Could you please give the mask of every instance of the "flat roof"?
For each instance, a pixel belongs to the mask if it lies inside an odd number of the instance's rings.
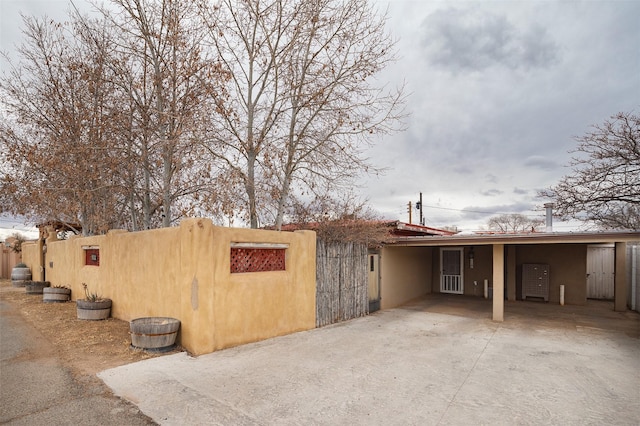
[[[396,237],[391,245],[402,246],[445,246],[468,245],[507,244],[551,244],[574,243],[592,244],[601,243],[631,242],[640,241],[640,231],[604,231],[602,232],[580,232],[558,233],[554,232],[548,233],[543,232],[522,234],[459,234],[448,236],[418,236]]]

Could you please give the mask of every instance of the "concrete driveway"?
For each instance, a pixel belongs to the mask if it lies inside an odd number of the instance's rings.
[[[640,425],[640,315],[634,312],[618,313],[611,310],[612,304],[591,302],[585,307],[554,306],[535,302],[506,302],[505,323],[491,322],[491,302],[475,298],[430,297],[403,308],[381,312],[341,324],[272,339],[193,358],[184,353],[144,361],[101,372],[99,376],[117,394],[135,403],[144,413],[162,425],[302,425],[351,425],[355,424],[416,425],[532,425],[541,424],[578,425],[593,424]]]

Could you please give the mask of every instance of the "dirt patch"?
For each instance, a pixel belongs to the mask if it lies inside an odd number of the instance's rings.
[[[44,303],[41,295],[34,295],[26,294],[25,289],[12,286],[10,280],[0,280],[0,300],[10,303],[17,308],[21,316],[40,332],[55,348],[61,361],[71,367],[76,374],[85,375],[93,375],[102,370],[151,358],[161,355],[149,353],[130,347],[129,322],[111,318],[106,320],[94,321],[81,320],[77,319],[75,302],[55,303]],[[179,349],[169,353],[178,352]]]

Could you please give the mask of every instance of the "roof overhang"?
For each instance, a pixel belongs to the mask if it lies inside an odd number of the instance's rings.
[[[439,236],[451,236],[455,234],[455,232],[420,225],[403,223],[405,222],[395,221],[397,222],[391,222],[391,225],[395,226],[395,234],[400,236],[404,234],[402,233],[410,234],[405,236],[411,236],[411,235],[420,237],[432,235]]]
[[[592,244],[640,241],[640,231],[613,231],[611,232],[567,233],[546,233],[512,234],[468,235],[437,236],[397,237],[391,245],[398,246],[459,246],[464,245],[469,246],[473,245],[512,244]]]

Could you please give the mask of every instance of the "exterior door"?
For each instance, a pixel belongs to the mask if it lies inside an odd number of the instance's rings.
[[[614,299],[615,260],[615,247],[610,245],[589,245],[587,252],[587,298],[596,299]]]
[[[368,254],[368,288],[369,308],[369,312],[374,312],[380,309],[380,272],[379,268],[380,260],[380,254]]]
[[[464,290],[463,283],[463,248],[441,248],[441,269],[441,275],[440,292],[444,293],[463,294]]]

